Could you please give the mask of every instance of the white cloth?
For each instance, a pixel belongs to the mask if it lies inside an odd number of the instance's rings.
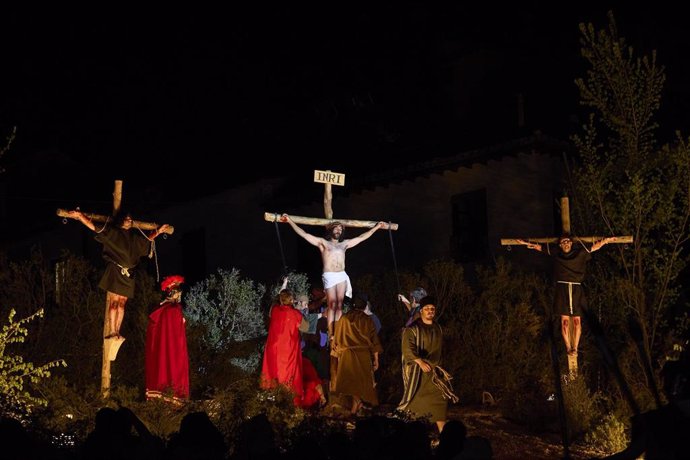
[[[352,298],[352,288],[349,276],[347,274],[344,270],[340,272],[323,272],[322,277],[322,281],[325,289],[332,287],[345,281],[347,283],[346,287],[346,291],[345,296]]]

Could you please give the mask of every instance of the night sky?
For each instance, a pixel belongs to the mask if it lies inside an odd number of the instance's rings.
[[[10,207],[55,207],[58,200],[86,204],[93,200],[108,200],[114,178],[125,179],[125,191],[163,204],[273,175],[286,174],[298,181],[311,181],[313,169],[330,169],[355,177],[516,137],[537,130],[562,138],[573,132],[581,115],[573,80],[584,72],[584,62],[579,56],[577,23],[587,20],[605,26],[608,6],[586,7],[565,5],[532,1],[509,7],[434,6],[431,1],[309,7],[297,5],[229,6],[226,12],[199,9],[121,10],[56,9],[4,14],[0,28],[3,68],[0,77],[0,137],[17,127],[16,143],[2,161]],[[625,6],[612,6],[622,34],[640,51],[659,50],[658,60],[667,67],[667,90],[662,106],[663,138],[676,129],[690,131],[689,36],[680,6]],[[517,126],[518,98],[524,100],[525,126]]]

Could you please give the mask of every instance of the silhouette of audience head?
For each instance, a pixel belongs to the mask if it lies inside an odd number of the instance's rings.
[[[448,420],[444,426],[439,438],[439,444],[436,453],[436,457],[440,459],[452,459],[463,450],[464,445],[467,433],[467,430],[463,422],[456,420]]]
[[[117,425],[117,418],[118,420],[117,412],[115,409],[108,407],[103,407],[97,411],[95,418],[95,424],[94,431],[109,431],[115,429]]]
[[[209,418],[207,412],[191,412],[182,419],[179,432],[172,437],[168,445],[168,457],[171,459],[216,459],[220,460],[225,458],[226,450],[225,442],[222,434]]]
[[[235,458],[268,459],[278,458],[279,451],[276,446],[273,428],[270,422],[265,414],[261,413],[251,418],[243,423],[240,428],[236,443],[236,451]]]

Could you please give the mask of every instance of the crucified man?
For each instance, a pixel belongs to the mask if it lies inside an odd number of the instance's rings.
[[[354,238],[342,240],[342,236],[344,228],[343,224],[339,222],[332,222],[326,226],[326,234],[324,238],[314,236],[306,232],[294,223],[286,213],[281,216],[295,231],[299,235],[311,244],[317,247],[321,252],[323,267],[322,281],[327,297],[327,316],[329,337],[333,337],[333,323],[341,317],[343,301],[345,296],[352,297],[352,289],[349,277],[345,271],[345,251],[357,245],[372,236],[377,230],[386,227],[386,222],[379,222],[369,230]]]
[[[581,247],[573,247],[573,241],[568,234],[563,234],[559,239],[559,250],[552,254],[547,254],[553,258],[554,266],[553,274],[555,283],[554,302],[554,313],[561,315],[561,331],[568,355],[577,356],[578,349],[581,333],[581,317],[583,309],[587,307],[587,300],[581,284],[584,279],[587,263],[591,258],[591,253],[596,251],[606,244],[616,242],[617,237],[610,237],[599,240],[592,244],[591,249],[587,249],[583,243]],[[544,252],[541,244],[533,243],[523,240],[516,240],[534,251]],[[571,336],[570,319],[572,318],[572,334]]]
[[[108,306],[108,331],[104,338],[121,338],[120,331],[127,301],[134,296],[135,283],[133,270],[141,258],[149,254],[153,240],[168,229],[170,225],[164,224],[147,235],[137,229],[133,230],[133,222],[131,214],[127,212],[122,212],[117,215],[112,225],[107,223],[100,228],[96,228],[94,222],[79,210],[73,210],[68,212],[66,216],[79,221],[85,226],[96,233],[95,239],[103,245],[103,258],[106,262],[105,271],[98,286],[106,291],[106,302]]]

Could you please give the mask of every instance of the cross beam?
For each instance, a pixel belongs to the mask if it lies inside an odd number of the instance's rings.
[[[148,222],[135,220],[131,223],[134,228],[138,228],[142,230],[157,230],[161,225],[154,222]],[[106,216],[93,213],[83,212],[81,213],[88,218],[93,222],[104,223],[112,220],[112,216]],[[60,208],[55,212],[59,217],[77,219],[69,215],[69,211]],[[174,232],[174,226],[169,226],[160,233],[173,234]]]
[[[501,239],[500,241],[502,246],[517,245],[523,245],[525,244],[519,241],[527,241],[533,243],[553,243],[555,244],[559,242],[559,237],[528,237],[530,238],[506,239]],[[585,237],[571,237],[572,242],[581,242],[594,243],[607,237],[604,236],[587,236]],[[611,237],[615,239],[609,243],[611,244],[626,244],[633,243],[634,240],[632,236],[620,236],[618,237]]]
[[[368,228],[372,228],[378,224],[378,221],[351,220],[351,219],[337,219],[316,218],[290,215],[290,219],[297,224],[323,226],[336,221],[342,224],[346,227]],[[287,221],[282,217],[282,213],[276,213],[264,212],[264,220],[270,222],[275,222],[286,223]],[[387,230],[398,230],[398,223],[386,223],[383,228]]]

